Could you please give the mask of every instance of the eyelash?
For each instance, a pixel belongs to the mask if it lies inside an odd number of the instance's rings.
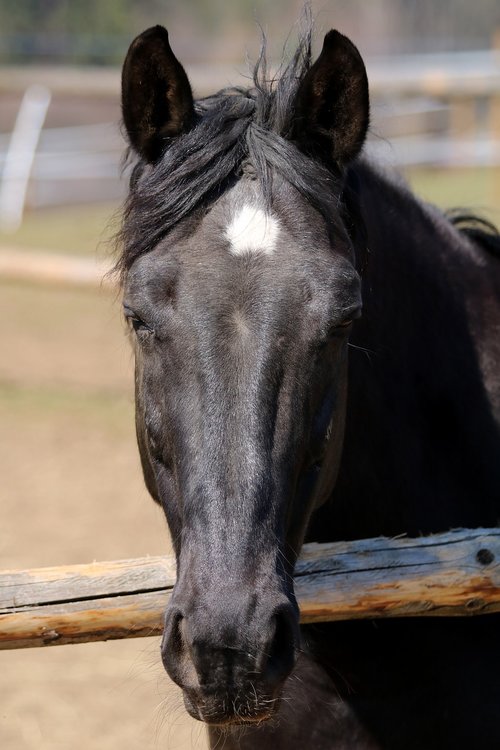
[[[343,329],[348,328],[352,325],[353,321],[352,319],[348,319],[337,325],[332,331],[333,332],[338,329]]]
[[[337,325],[329,330],[327,336],[319,343],[318,347],[318,351],[321,351],[326,348],[329,343],[335,338],[342,335],[344,331],[350,328],[354,320],[350,319]]]
[[[131,310],[125,309],[125,318],[127,322],[133,329],[136,334],[139,334],[142,330],[146,333],[154,333],[154,329],[146,323],[134,313]]]
[[[152,331],[152,329],[148,326],[140,319],[136,317],[132,317],[134,318],[130,318],[130,320],[132,327],[136,332],[143,329],[150,331]]]

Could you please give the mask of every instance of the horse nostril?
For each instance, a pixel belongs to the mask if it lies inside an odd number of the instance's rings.
[[[170,646],[174,651],[181,652],[185,647],[185,639],[183,633],[184,618],[181,613],[177,613],[173,621],[172,625],[172,629],[170,637]]]
[[[189,634],[188,621],[179,609],[170,609],[166,617],[164,633],[161,645],[161,654],[164,667],[171,679],[185,690],[199,690],[199,680],[191,651]]]
[[[295,662],[296,631],[297,627],[291,612],[282,610],[274,616],[274,631],[269,643],[267,651],[267,663],[262,671],[271,682],[280,681],[293,669]]]
[[[165,621],[165,625],[161,648],[162,661],[166,670],[175,681],[175,674],[179,671],[180,663],[186,655],[187,649],[186,640],[184,634],[184,618],[180,610],[173,610],[168,613]]]

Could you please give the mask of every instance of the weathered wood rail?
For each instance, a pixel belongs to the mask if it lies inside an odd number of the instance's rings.
[[[296,568],[295,585],[303,623],[362,618],[417,616],[460,616],[500,612],[500,528],[456,531],[417,539],[400,538],[392,539],[380,538],[322,545],[306,545]],[[172,557],[151,557],[139,559],[0,573],[0,649],[6,649],[155,635],[162,632],[162,614],[175,582],[175,563]]]

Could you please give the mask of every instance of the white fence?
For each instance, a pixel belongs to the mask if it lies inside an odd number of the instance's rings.
[[[30,207],[34,208],[72,203],[94,202],[117,199],[123,192],[123,185],[120,179],[121,170],[120,165],[125,146],[117,124],[106,123],[97,125],[45,129],[41,134],[31,173],[31,178],[27,201]],[[0,135],[0,174],[3,174],[10,135]]]

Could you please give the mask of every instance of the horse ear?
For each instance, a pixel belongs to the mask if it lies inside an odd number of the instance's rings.
[[[321,54],[305,76],[299,87],[295,103],[295,121],[293,135],[303,149],[334,162],[339,167],[344,166],[357,156],[363,145],[368,127],[369,119],[369,105],[368,82],[364,63],[357,49],[349,39],[334,29],[326,34]]]
[[[192,92],[186,72],[173,53],[169,43],[168,31],[160,26],[155,26],[145,31],[134,40],[130,46],[122,69],[122,109],[123,119],[130,143],[134,150],[147,161],[154,162],[161,154],[165,144],[165,138],[175,136],[189,129],[194,117],[194,109]]]

